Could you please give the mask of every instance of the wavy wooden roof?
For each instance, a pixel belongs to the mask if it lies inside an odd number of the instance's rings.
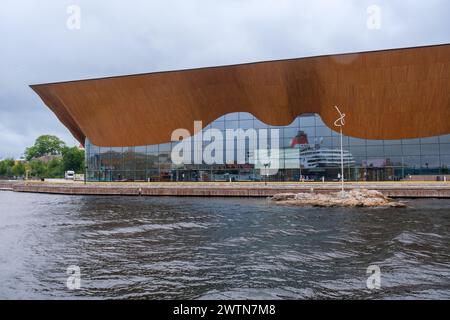
[[[299,115],[306,113],[318,113],[331,129],[338,114],[333,106],[337,105],[346,115],[345,135],[370,139],[392,139],[425,137],[450,133],[450,44],[433,46],[314,57],[187,70],[143,74],[35,85],[30,86],[83,145],[86,137],[97,146],[132,146],[163,143],[170,141],[172,131],[178,128],[185,128],[192,132],[194,120],[201,120],[205,126],[224,114],[235,112],[250,112],[263,122],[272,125],[288,125]]]

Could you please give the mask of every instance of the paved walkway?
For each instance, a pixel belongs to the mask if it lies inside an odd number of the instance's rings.
[[[231,196],[254,197],[265,197],[284,192],[308,192],[327,193],[339,191],[341,187],[340,182],[271,182],[266,185],[262,182],[160,182],[144,183],[116,182],[112,183],[92,182],[85,184],[81,182],[56,181],[50,182],[31,181],[11,182],[0,181],[0,189],[21,192],[54,193],[61,194],[114,195],[193,196]],[[450,198],[450,182],[415,182],[345,182],[345,189],[365,188],[377,190],[388,196],[395,197],[429,197]]]

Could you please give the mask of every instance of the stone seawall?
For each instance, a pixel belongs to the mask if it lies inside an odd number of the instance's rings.
[[[18,183],[16,182],[10,181],[6,181],[0,180],[0,192],[1,190],[6,191],[12,191],[13,189],[13,185]]]
[[[306,193],[310,192],[326,194],[339,191],[340,183],[270,183],[266,186],[262,183],[163,183],[89,183],[85,185],[81,183],[19,182],[0,181],[0,190],[22,192],[76,195],[97,195],[150,196],[188,196],[211,197],[269,197],[279,193]],[[400,197],[421,198],[450,198],[450,183],[381,183],[347,183],[345,189],[348,190],[365,188],[380,191],[386,196],[396,198]]]

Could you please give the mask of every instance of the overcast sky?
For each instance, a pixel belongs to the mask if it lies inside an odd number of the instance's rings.
[[[446,0],[370,0],[313,0],[309,1],[293,0],[98,0],[1,0],[0,8],[0,158],[20,156],[26,146],[32,145],[36,137],[42,134],[55,134],[71,145],[77,144],[69,132],[28,86],[32,84],[127,74],[239,63],[327,54],[445,43],[450,43],[450,2]],[[81,10],[80,30],[66,27],[70,15],[66,8],[76,4]],[[381,9],[379,29],[375,15],[366,11],[372,4]]]

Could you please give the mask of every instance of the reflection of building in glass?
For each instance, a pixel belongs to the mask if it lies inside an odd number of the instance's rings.
[[[261,180],[260,168],[254,165],[252,158],[253,150],[249,150],[248,142],[242,143],[246,150],[245,164],[188,164],[174,165],[171,160],[171,149],[177,142],[136,147],[110,148],[94,146],[86,140],[86,154],[88,179],[92,181],[226,181],[234,180],[247,181]],[[298,117],[289,125],[284,127],[269,127],[248,113],[231,113],[218,119],[204,129],[215,128],[223,131],[227,129],[248,129],[279,128],[280,163],[278,173],[268,178],[274,181],[298,181],[301,175],[317,180],[336,180],[340,169],[340,138],[338,133],[325,126],[319,116],[310,114]],[[450,163],[450,135],[419,139],[387,140],[367,140],[344,136],[344,152],[345,178],[349,180],[396,180],[411,174],[447,174]],[[193,154],[202,150],[191,150]],[[226,152],[224,145],[224,157]]]
[[[320,168],[326,168],[341,167],[341,152],[340,148],[329,148],[322,146],[324,139],[320,136],[320,143],[317,143],[317,137],[314,145],[309,145],[308,135],[303,131],[299,131],[297,135],[292,139],[291,146],[294,149],[298,144],[300,147],[300,151],[298,154],[300,162],[301,168],[309,169]],[[343,152],[343,161],[345,166],[354,166],[355,162],[353,156],[348,150],[344,149]],[[284,149],[285,153],[292,153],[292,149]]]
[[[339,167],[341,164],[341,153],[339,149],[320,148],[316,149],[312,148],[300,152],[300,157],[302,168],[310,169],[317,168]],[[343,150],[343,159],[344,165],[349,166],[354,166],[355,162],[351,154],[348,150]]]

